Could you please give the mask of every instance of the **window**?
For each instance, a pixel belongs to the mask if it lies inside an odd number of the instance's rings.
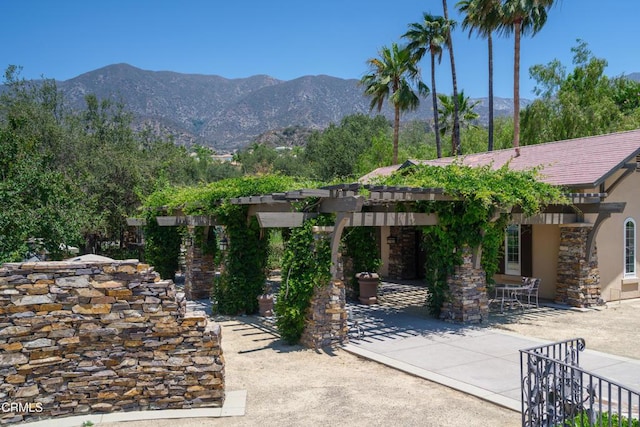
[[[632,277],[636,277],[636,222],[631,218],[627,218],[624,223],[624,278]]]
[[[520,225],[509,225],[506,230],[505,243],[505,274],[514,275],[521,275],[521,255],[520,232]]]

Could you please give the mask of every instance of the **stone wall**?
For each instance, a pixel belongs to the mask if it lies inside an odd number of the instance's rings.
[[[440,317],[444,320],[468,323],[480,323],[484,321],[488,318],[488,301],[486,285],[486,275],[484,270],[474,268],[473,261],[472,252],[470,248],[466,247],[463,254],[463,264],[456,267],[453,275],[449,276],[447,281],[450,295],[450,301],[444,303],[442,309]]]
[[[20,403],[22,410],[1,414],[0,423],[7,423],[87,413],[210,406],[220,407],[224,399],[224,361],[220,345],[221,337],[219,325],[208,325],[204,312],[185,313],[185,299],[177,297],[174,282],[162,280],[150,267],[135,260],[110,262],[53,262],[4,264],[0,269],[0,403]]]
[[[592,256],[587,255],[587,241],[588,235],[593,226],[589,224],[584,226],[560,226],[560,241],[557,270],[556,302],[576,307],[585,307],[598,304],[601,295],[600,280],[596,248],[594,247]]]

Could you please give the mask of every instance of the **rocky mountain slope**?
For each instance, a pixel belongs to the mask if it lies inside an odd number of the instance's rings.
[[[173,135],[176,143],[188,145],[194,143],[208,145],[219,151],[229,151],[246,145],[263,133],[293,127],[312,129],[323,129],[331,123],[338,123],[344,116],[357,113],[369,114],[369,99],[363,95],[363,89],[355,79],[342,79],[323,75],[302,77],[288,81],[281,81],[265,75],[259,75],[237,79],[227,79],[219,76],[186,74],[164,71],[159,72],[142,70],[127,64],[115,64],[89,72],[57,84],[71,108],[83,108],[85,95],[94,94],[101,99],[108,98],[121,102],[135,115],[137,127],[147,126],[157,132]],[[417,111],[404,114],[402,120],[425,120],[433,117],[430,99],[424,100]],[[512,114],[512,100],[496,98],[495,102],[496,116]],[[488,112],[486,99],[482,99],[477,109],[481,116],[480,123],[486,123]],[[390,119],[394,113],[386,104],[382,113]]]

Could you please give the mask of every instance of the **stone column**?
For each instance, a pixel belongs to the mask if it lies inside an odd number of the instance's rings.
[[[463,249],[463,264],[455,268],[454,274],[449,277],[447,281],[450,295],[450,301],[444,303],[442,309],[440,317],[444,320],[457,322],[470,323],[481,323],[488,318],[488,301],[486,285],[486,276],[485,271],[481,268],[474,269],[472,251],[468,246]]]
[[[560,244],[558,258],[556,294],[555,302],[575,307],[586,307],[596,304],[600,298],[601,290],[596,248],[594,247],[592,255],[587,254],[587,241],[589,233],[592,229],[592,223],[560,226]]]
[[[305,346],[311,348],[319,348],[331,346],[346,342],[348,335],[347,317],[345,295],[345,286],[343,280],[333,280],[325,286],[315,287],[314,294],[312,298],[306,315],[305,326],[301,339],[301,343]]]
[[[186,262],[185,281],[185,295],[187,299],[192,300],[207,298],[209,299],[215,275],[214,255],[204,253],[201,246],[196,243],[195,233],[200,232],[204,233],[201,239],[206,240],[208,233],[208,227],[201,228],[189,227],[189,237],[185,240],[186,253],[185,258]]]
[[[395,237],[395,243],[389,243],[389,255],[388,278],[399,280],[406,279],[412,279],[416,277],[415,251],[416,243],[416,232],[415,228],[409,227],[390,227],[390,236]]]

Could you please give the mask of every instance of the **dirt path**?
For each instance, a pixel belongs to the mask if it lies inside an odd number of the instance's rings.
[[[360,359],[342,350],[318,353],[301,347],[285,345],[254,317],[246,316],[223,321],[223,344],[225,353],[227,390],[247,390],[246,416],[231,418],[147,421],[143,422],[102,424],[106,426],[164,427],[187,426],[277,426],[323,425],[342,426],[512,426],[520,424],[520,415],[514,412],[439,385],[397,371],[376,363]]]
[[[373,362],[360,359],[339,349],[320,353],[297,346],[285,346],[270,328],[254,316],[222,319],[223,334],[228,390],[247,390],[247,404],[245,417],[206,419],[168,420],[111,424],[103,424],[110,427],[241,426],[289,426],[312,425],[353,426],[516,426],[520,424],[520,414],[437,384],[405,374]],[[583,312],[565,310],[543,309],[491,315],[491,326],[533,337],[550,340],[559,340],[577,337],[586,338],[587,348],[629,357],[637,357],[634,349],[640,321],[640,301],[609,304],[608,308]]]

